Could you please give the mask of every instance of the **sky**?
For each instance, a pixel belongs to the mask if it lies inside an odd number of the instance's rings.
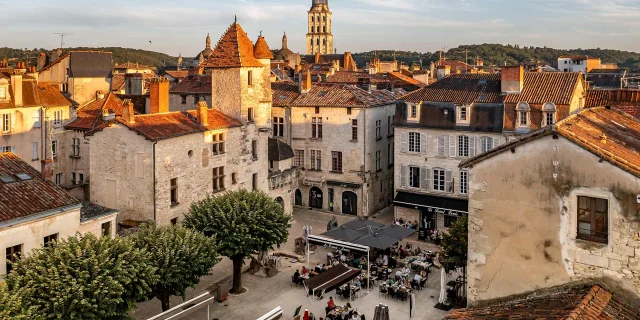
[[[567,49],[576,48],[607,48],[640,52],[640,0],[329,0],[333,17],[334,46],[340,52],[348,51],[353,52],[388,49],[429,52],[465,44],[499,43]],[[65,37],[65,47],[125,47],[157,51],[177,56],[193,57],[204,48],[206,34],[210,33],[214,45],[237,15],[238,21],[254,42],[261,31],[272,49],[280,49],[282,34],[286,32],[291,51],[305,53],[307,12],[311,5],[311,0],[114,0],[107,1],[82,0],[0,0],[3,16],[0,46],[19,48],[54,48],[60,46],[60,37],[54,33],[71,33]]]

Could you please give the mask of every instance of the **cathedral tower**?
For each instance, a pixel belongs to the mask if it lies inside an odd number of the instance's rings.
[[[328,0],[312,0],[312,6],[308,13],[308,20],[307,47],[306,54],[333,54],[332,15],[328,5]]]

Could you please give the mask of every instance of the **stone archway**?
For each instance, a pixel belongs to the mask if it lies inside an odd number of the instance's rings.
[[[323,193],[321,189],[317,187],[312,187],[309,192],[309,207],[314,208],[322,209],[323,207]]]
[[[353,215],[357,215],[357,196],[354,192],[348,191],[344,191],[342,194],[342,213],[344,214]]]
[[[302,192],[298,189],[295,190],[295,195],[294,204],[297,206],[302,206]]]

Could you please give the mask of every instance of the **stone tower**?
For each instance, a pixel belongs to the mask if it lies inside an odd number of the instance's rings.
[[[308,13],[308,21],[307,46],[306,54],[333,54],[332,16],[331,12],[328,5],[328,0],[312,0],[312,6]]]

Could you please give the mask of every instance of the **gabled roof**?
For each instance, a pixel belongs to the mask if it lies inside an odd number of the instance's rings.
[[[72,105],[71,101],[68,100],[60,91],[60,86],[58,82],[41,82],[37,84],[37,95],[39,99],[41,105],[46,108],[49,107],[57,107],[64,106],[68,107]]]
[[[530,104],[542,104],[550,102],[559,105],[570,105],[575,89],[580,81],[584,81],[582,74],[577,72],[529,72],[524,74],[523,91],[519,94],[508,94],[505,98],[504,103],[513,103],[526,102]]]
[[[241,26],[235,21],[220,39],[213,52],[203,63],[201,66],[207,68],[224,68],[247,67],[260,67],[264,66],[254,57],[254,48],[253,44]]]
[[[103,110],[106,110],[110,113],[114,113],[116,117],[122,116],[123,101],[112,92],[108,92],[103,99],[96,100],[78,109],[76,119],[65,125],[66,129],[70,130],[89,131],[103,124],[104,124],[103,117]]]
[[[23,76],[22,85],[22,96],[23,102],[21,107],[33,107],[40,106],[37,87],[37,81],[29,79],[24,79]],[[15,108],[15,98],[13,94],[11,94],[11,100],[0,102],[0,109]],[[10,93],[13,89],[9,81]]]
[[[63,55],[40,70],[38,72],[46,71],[69,56],[69,77],[84,78],[107,78],[111,76],[112,70],[112,53],[108,52],[92,51],[70,51]]]
[[[66,208],[67,210],[72,206],[80,206],[80,200],[76,199],[52,183],[44,180],[38,171],[14,154],[10,153],[0,153],[0,223],[14,219],[26,217],[35,214],[57,209]],[[23,180],[16,176],[19,174],[27,174],[31,179]],[[9,177],[14,181],[7,183],[2,181],[4,177]]]
[[[473,103],[502,103],[501,90],[501,75],[497,74],[455,74],[446,77],[428,86],[410,93],[400,98],[408,102],[414,103],[427,102],[450,102],[461,105]]]
[[[267,43],[265,39],[262,35],[260,35],[254,46],[254,57],[257,59],[273,59],[274,57],[272,52]]]
[[[183,79],[183,80],[178,83],[173,84],[170,89],[170,93],[175,94],[206,94],[211,95],[212,91],[212,75],[194,75]]]
[[[296,98],[300,95],[299,88],[299,84],[295,82],[271,82],[272,94],[272,106],[279,107],[290,106]]]
[[[374,94],[352,85],[334,84],[328,84],[322,83],[313,85],[311,89],[308,93],[301,94],[293,101],[292,106],[314,106],[337,107],[367,107],[394,103],[395,99]]]
[[[185,70],[178,70],[180,71],[175,70],[173,71],[165,71],[165,74],[170,76],[176,79],[180,79],[185,78],[189,76],[189,71]]]
[[[278,139],[270,138],[268,140],[268,161],[280,161],[293,158],[294,157],[294,153],[291,147],[287,144]]]
[[[459,163],[461,168],[468,167],[516,147],[545,136],[555,133],[565,138],[606,161],[635,176],[640,178],[640,121],[618,110],[599,107],[584,110],[561,121],[552,126],[546,127],[525,135],[514,141],[501,146],[488,152]]]

